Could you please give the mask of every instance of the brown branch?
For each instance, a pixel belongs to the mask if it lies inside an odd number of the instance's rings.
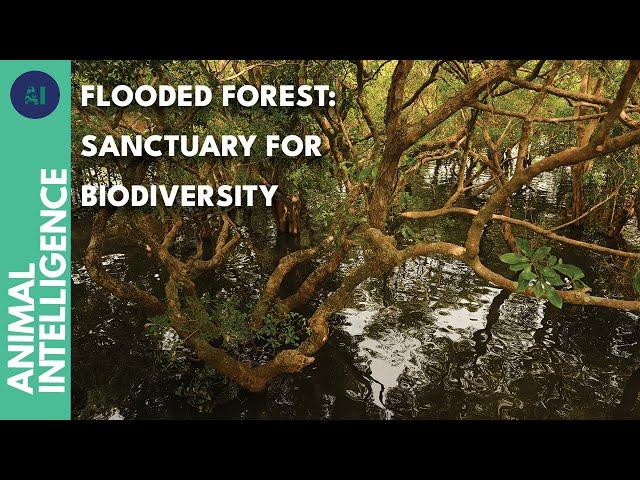
[[[379,137],[379,132],[372,118],[364,98],[364,87],[366,78],[366,74],[363,60],[356,61],[357,71],[357,91],[356,100],[366,124],[375,142],[377,142]]]
[[[640,301],[636,301],[615,299],[593,296],[581,291],[556,291],[563,301],[571,304],[582,305],[591,305],[631,311],[640,311]],[[508,279],[484,266],[478,257],[476,257],[470,261],[468,256],[464,254],[464,261],[482,278],[502,288],[513,291],[517,288],[517,282]],[[534,297],[535,295],[531,288],[522,294],[527,296]]]
[[[402,144],[405,149],[412,145],[418,140],[450,117],[456,112],[475,101],[478,94],[483,91],[490,85],[501,79],[505,78],[515,69],[522,65],[523,61],[500,61],[494,66],[480,73],[469,82],[458,92],[435,110],[412,126],[411,126],[403,137]]]
[[[629,258],[640,259],[640,253],[636,252],[631,252],[609,248],[594,244],[577,240],[556,234],[553,230],[547,229],[526,221],[498,214],[493,214],[491,220],[504,222],[522,227],[544,236],[550,239],[566,244],[596,252],[606,254]],[[401,216],[408,219],[418,219],[433,218],[444,215],[456,214],[461,215],[477,216],[479,212],[473,209],[458,207],[446,207],[440,209],[428,211],[413,211],[401,213]]]
[[[368,219],[371,226],[377,228],[385,228],[391,197],[396,189],[398,178],[398,164],[404,151],[455,113],[475,100],[478,94],[483,91],[490,85],[507,75],[524,62],[500,61],[493,67],[486,70],[479,74],[452,97],[435,110],[410,127],[406,125],[407,119],[398,110],[398,106],[402,104],[402,98],[407,75],[411,65],[399,61],[392,77],[392,83],[388,93],[385,120],[387,139],[382,155],[371,196],[369,200]]]
[[[561,117],[548,117],[536,116],[530,117],[530,121],[534,123],[554,123],[554,124],[566,122],[572,122],[595,119],[606,116],[606,112],[598,113],[582,115],[578,115]],[[497,115],[513,117],[522,119],[526,119],[528,116],[526,113],[513,111],[503,110],[490,105],[479,102],[473,102],[470,106],[473,108]]]
[[[193,327],[193,320],[182,312],[179,289],[179,282],[170,277],[165,289],[167,297],[169,317],[172,325],[186,344],[196,352],[198,358],[247,390],[254,392],[262,391],[271,379],[283,373],[293,373],[298,371],[313,362],[313,358],[305,355],[296,350],[286,350],[278,353],[274,359],[255,368],[249,363],[241,362],[228,354],[225,350],[214,347],[200,334]]]
[[[464,247],[444,242],[427,243],[423,242],[415,244],[402,250],[397,250],[391,238],[383,235],[379,230],[369,229],[367,235],[371,240],[379,245],[378,250],[387,260],[380,259],[387,270],[393,265],[399,265],[410,258],[438,254],[454,257],[464,262],[474,270],[478,276],[500,287],[513,292],[517,287],[517,282],[508,279],[484,266],[478,257],[470,256]],[[613,299],[590,295],[582,291],[557,291],[558,295],[567,303],[582,305],[592,305],[632,311],[640,311],[640,301]],[[533,288],[529,288],[523,295],[530,296],[535,296]]]
[[[553,82],[559,70],[563,63],[562,61],[555,61],[543,84],[543,89],[536,96],[526,116],[522,125],[520,140],[518,144],[518,151],[515,170],[519,171],[524,168],[524,162],[529,149],[530,139],[532,128],[532,119],[536,114],[542,103],[547,95],[547,89]]]
[[[385,114],[385,123],[387,126],[387,130],[397,128],[399,125],[400,115],[402,108],[405,88],[408,76],[412,69],[414,62],[409,60],[398,60],[392,76],[391,85],[388,91]]]
[[[552,86],[545,88],[549,93],[555,96],[593,104],[607,106],[614,102],[613,100],[597,95],[579,92],[575,92]],[[522,88],[540,92],[544,89],[543,85],[526,80],[516,76],[511,76],[506,78],[506,80]]]
[[[168,248],[172,244],[178,232],[183,225],[183,221],[180,215],[176,213],[172,210],[170,210],[170,214],[173,220],[172,225],[170,229],[166,234],[162,242],[162,248]]]
[[[533,70],[524,78],[530,81],[538,77],[543,66],[546,60],[539,60]],[[518,86],[512,85],[496,92],[491,92],[491,96],[494,98],[505,95],[514,91],[518,89]]]
[[[152,314],[161,314],[165,309],[164,304],[156,297],[150,293],[142,290],[130,282],[124,282],[109,274],[102,263],[102,259],[107,225],[109,219],[116,210],[112,207],[105,207],[96,214],[92,225],[89,243],[86,250],[84,259],[88,274],[96,284],[104,288],[121,300],[136,302]]]
[[[228,254],[239,242],[241,238],[240,232],[235,224],[230,219],[226,213],[222,213],[223,225],[217,240],[214,254],[211,259],[206,260],[202,260],[198,258],[193,258],[193,261],[188,262],[186,267],[190,276],[195,278],[204,272],[215,268],[222,264]],[[229,226],[235,232],[231,240],[227,241],[229,229]]]
[[[432,68],[429,76],[410,98],[401,106],[401,110],[403,110],[410,106],[419,98],[422,93],[426,88],[437,80],[436,76],[438,72],[440,67],[445,61],[438,61]]]
[[[603,143],[608,135],[615,120],[619,118],[627,101],[631,92],[632,87],[640,72],[640,60],[630,61],[627,70],[621,82],[615,99],[612,104],[608,106],[607,114],[597,127],[590,140],[594,145],[599,145]]]
[[[617,189],[603,200],[592,207],[590,209],[579,216],[567,222],[549,229],[549,231],[554,232],[567,227],[571,225],[579,222],[588,216],[600,207],[606,203],[613,198],[617,196],[620,188],[619,186]]]
[[[468,130],[466,124],[465,126],[452,135],[441,139],[426,141],[417,145],[411,150],[411,154],[415,155],[424,152],[436,150],[447,147],[455,147],[465,138]]]
[[[311,298],[315,292],[319,284],[328,278],[331,274],[335,273],[343,260],[347,252],[351,249],[354,244],[353,242],[345,238],[340,248],[332,252],[327,261],[315,269],[303,282],[298,288],[295,293],[283,300],[281,305],[283,309],[281,313],[285,314],[307,303]]]
[[[295,267],[311,259],[319,253],[321,249],[320,245],[302,250],[296,251],[281,258],[277,266],[269,277],[265,286],[262,291],[259,299],[255,306],[251,316],[251,325],[255,328],[260,328],[272,302],[278,298],[278,293],[281,285],[286,275]]]
[[[484,226],[490,219],[492,214],[502,205],[507,198],[536,176],[543,172],[552,170],[559,167],[578,164],[602,155],[623,149],[640,142],[640,130],[635,130],[625,134],[607,139],[603,145],[594,146],[593,144],[588,144],[582,147],[573,147],[545,158],[513,176],[509,181],[492,195],[474,218],[467,234],[466,248],[468,255],[478,256],[480,240]]]

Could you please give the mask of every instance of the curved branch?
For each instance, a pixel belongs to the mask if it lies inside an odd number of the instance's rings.
[[[573,147],[548,157],[517,173],[503,186],[492,195],[474,218],[468,231],[466,243],[467,255],[473,257],[478,255],[481,236],[485,225],[492,217],[493,213],[500,207],[508,197],[519,189],[526,183],[541,173],[552,170],[558,167],[577,164],[605,154],[624,149],[640,142],[640,129],[608,139],[601,145],[588,144],[582,147]]]
[[[404,110],[415,102],[426,88],[437,80],[436,76],[438,72],[440,67],[445,61],[437,61],[433,67],[428,78],[423,83],[409,99],[402,105],[401,110]]]
[[[271,274],[251,315],[251,325],[255,328],[261,328],[263,319],[268,313],[270,304],[278,297],[278,292],[285,277],[292,269],[310,259],[320,252],[321,246],[314,247],[296,251],[281,258],[277,266]]]
[[[613,100],[596,95],[579,92],[575,92],[557,87],[550,86],[546,88],[547,92],[555,96],[593,104],[607,106],[614,102]],[[545,89],[543,85],[526,80],[516,76],[510,76],[506,78],[506,80],[519,87],[539,92]]]
[[[230,219],[226,213],[222,213],[223,225],[217,239],[214,256],[207,260],[203,260],[194,256],[187,263],[188,272],[191,277],[196,277],[206,271],[211,270],[219,266],[224,260],[229,252],[239,243],[241,236],[237,226]],[[227,242],[228,234],[230,228],[234,230],[234,236]]]
[[[121,281],[107,272],[102,263],[102,258],[104,246],[106,230],[108,221],[115,211],[115,207],[105,207],[98,212],[95,217],[92,225],[89,243],[87,247],[84,259],[88,274],[96,284],[104,288],[121,300],[136,302],[152,314],[161,314],[165,309],[164,304],[156,297],[150,293],[140,289],[132,283]]]
[[[505,222],[514,225],[520,226],[553,240],[566,244],[604,254],[608,254],[628,258],[640,259],[640,252],[631,252],[604,247],[596,244],[581,241],[577,240],[557,234],[552,231],[526,221],[499,214],[493,214],[490,220]],[[415,211],[405,212],[401,214],[402,217],[410,219],[416,219],[433,218],[444,215],[454,214],[474,216],[478,215],[479,211],[474,209],[458,207],[450,207],[427,211]]]
[[[640,72],[640,61],[630,61],[628,68],[620,84],[615,100],[609,106],[607,110],[607,114],[604,118],[598,125],[595,131],[591,137],[590,142],[597,145],[601,144],[607,138],[615,120],[619,118],[628,99],[634,84]]]
[[[475,101],[478,94],[497,81],[506,78],[512,72],[524,63],[524,61],[499,61],[495,66],[480,73],[475,77],[462,89],[431,113],[409,128],[402,139],[402,148],[406,149],[443,122],[450,117],[457,111]]]
[[[262,391],[271,379],[283,373],[293,373],[298,371],[313,362],[314,359],[301,353],[297,349],[279,352],[274,359],[258,367],[254,367],[249,363],[242,362],[231,356],[224,350],[213,346],[203,337],[198,333],[193,321],[182,312],[179,294],[178,282],[171,277],[165,288],[167,297],[169,317],[173,326],[186,345],[195,351],[199,359],[248,390],[254,392]]]
[[[291,295],[282,301],[283,313],[287,313],[294,309],[303,305],[311,299],[319,284],[325,280],[330,275],[336,272],[346,254],[354,244],[351,240],[344,239],[341,248],[332,252],[327,261],[314,270],[302,283],[295,293]]]
[[[604,199],[596,204],[588,210],[579,216],[569,221],[562,224],[549,229],[549,231],[554,232],[565,228],[571,225],[579,222],[591,214],[599,208],[610,200],[618,195],[620,188],[619,186],[618,188]]]
[[[571,122],[596,119],[606,116],[606,112],[591,114],[560,117],[549,117],[535,116],[529,117],[529,121],[536,123],[554,123],[554,124],[566,122]],[[527,119],[528,117],[527,113],[504,110],[496,108],[492,105],[486,104],[479,102],[475,102],[470,105],[473,108],[487,112],[492,114],[513,117],[523,119]]]
[[[640,301],[624,300],[593,296],[581,291],[567,291],[555,290],[558,294],[565,302],[577,305],[591,305],[631,311],[640,311]],[[511,291],[515,291],[517,287],[517,282],[508,279],[484,266],[477,256],[473,261],[466,260],[466,263],[482,278],[500,287]],[[527,296],[534,297],[533,289],[531,288],[523,293]]]
[[[468,265],[482,278],[500,287],[513,292],[517,287],[517,282],[508,279],[484,266],[478,257],[470,257],[464,247],[444,242],[427,243],[423,242],[415,244],[402,250],[396,250],[394,244],[378,230],[369,228],[368,236],[381,246],[380,248],[390,260],[392,264],[399,265],[410,258],[435,254],[450,256],[462,261]],[[558,295],[568,303],[579,305],[592,305],[632,311],[640,311],[640,301],[624,300],[592,296],[582,291],[565,291],[557,290]],[[522,294],[532,297],[536,295],[532,287]]]

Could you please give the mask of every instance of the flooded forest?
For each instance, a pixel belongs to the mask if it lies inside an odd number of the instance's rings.
[[[72,378],[72,417],[81,419],[640,419],[640,61],[512,60],[196,60],[192,61],[79,61],[73,63]],[[273,108],[225,106],[217,98],[207,107],[82,106],[80,85],[99,84],[108,92],[118,85],[330,85],[336,105]],[[320,158],[257,155],[225,157],[80,156],[82,136],[87,135],[258,135],[319,135]],[[278,185],[271,207],[258,199],[253,207],[80,206],[80,188],[84,185]]]

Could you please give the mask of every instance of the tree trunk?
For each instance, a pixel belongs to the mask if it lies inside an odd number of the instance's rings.
[[[585,210],[585,203],[583,183],[583,177],[586,171],[586,164],[583,163],[572,166],[571,170],[572,176],[572,214],[573,218],[576,218],[583,214]]]
[[[389,144],[384,148],[383,157],[378,172],[374,189],[369,203],[368,216],[370,226],[380,230],[384,230],[387,220],[388,210],[391,198],[395,190],[397,179],[397,171],[398,163],[403,151],[402,147],[397,144]]]
[[[301,226],[301,205],[300,198],[296,195],[292,195],[285,200],[275,197],[273,203],[273,208],[272,210],[276,224],[277,233],[285,233],[297,236],[300,234]]]
[[[623,228],[633,216],[635,212],[634,205],[634,198],[630,195],[626,195],[621,203],[621,204],[616,205],[607,233],[610,238],[615,238],[619,237]]]
[[[583,214],[586,210],[586,205],[583,186],[583,176],[591,169],[592,161],[571,166],[572,176],[572,210],[573,218],[577,218]],[[578,70],[581,77],[580,93],[602,95],[604,88],[604,81],[602,77],[596,78],[584,65]],[[577,147],[582,147],[588,144],[594,131],[599,123],[599,119],[577,122],[576,127],[576,143]],[[576,115],[583,115],[587,114],[590,107],[580,105],[575,110]],[[583,221],[581,220],[575,223],[578,225]]]

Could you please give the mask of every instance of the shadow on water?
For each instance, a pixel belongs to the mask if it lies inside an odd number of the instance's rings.
[[[640,318],[632,313],[567,304],[561,311],[539,300],[512,295],[482,281],[462,262],[438,256],[409,261],[384,278],[369,279],[357,288],[348,307],[332,317],[329,340],[310,367],[297,374],[277,378],[264,393],[253,395],[241,392],[219,379],[198,375],[204,369],[184,358],[172,362],[168,338],[159,339],[145,333],[145,321],[136,306],[111,297],[91,282],[81,261],[90,227],[86,219],[73,222],[73,415],[82,418],[328,418],[373,419],[408,418],[497,419],[640,418],[638,395],[640,388]],[[243,228],[251,229],[253,244],[241,243],[224,267],[201,278],[199,289],[236,297],[243,303],[257,299],[260,286],[283,255],[301,247],[297,241],[276,235],[269,214],[256,208]],[[102,261],[112,273],[161,295],[163,275],[138,245],[113,238]],[[517,196],[514,206],[516,216],[540,222],[557,220],[567,186],[567,175],[545,174]],[[412,188],[418,210],[439,202],[445,192],[440,184],[451,175],[451,167],[443,163]],[[581,265],[596,293],[609,292],[612,277],[598,270],[597,258],[554,245],[565,261]],[[427,238],[461,243],[469,218],[439,218],[418,224]],[[500,270],[498,256],[505,251],[499,226],[488,227],[480,252],[488,265]],[[303,268],[289,276],[285,289],[292,290],[306,272]],[[183,393],[186,388],[199,392],[208,408],[191,401]],[[327,290],[337,285],[339,278],[332,281]]]
[[[615,413],[615,417],[620,419],[633,418],[633,410],[639,395],[640,395],[640,367],[631,375],[625,385],[621,401]]]

